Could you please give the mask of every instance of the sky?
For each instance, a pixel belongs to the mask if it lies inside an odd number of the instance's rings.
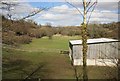
[[[24,2],[16,1],[20,3],[19,4],[17,7],[13,7],[11,10],[11,12],[8,12],[4,10],[0,11],[2,12],[2,14],[6,15],[8,13],[14,14],[14,17],[17,18],[21,18],[25,16],[30,13],[39,9],[46,8],[50,8],[46,10],[41,12],[34,16],[29,18],[30,19],[34,20],[36,23],[44,25],[44,24],[49,23],[50,23],[54,26],[76,26],[80,25],[83,21],[82,15],[72,6],[67,3],[63,1],[54,0],[50,1],[52,0],[39,1],[41,0],[37,1],[30,1],[30,0],[29,1],[25,0]],[[120,13],[120,11],[118,14],[118,1],[120,0],[110,0],[105,2],[98,0],[97,6],[95,8],[94,12],[92,14],[89,22],[92,23],[104,23],[117,22],[118,20],[118,16]],[[82,2],[77,0],[79,2],[68,1],[75,6],[82,12],[83,12],[83,9]],[[87,20],[90,14],[90,12],[88,12],[87,16]],[[3,4],[2,6],[4,6]]]

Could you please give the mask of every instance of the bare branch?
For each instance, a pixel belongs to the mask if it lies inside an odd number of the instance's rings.
[[[81,1],[83,1],[83,6],[85,10],[84,0]]]
[[[87,6],[85,7],[88,7],[91,2],[91,0],[88,2],[87,1]]]
[[[19,5],[19,3],[13,3],[1,2],[0,4],[3,5],[7,5],[5,6],[1,6],[0,9],[5,10],[7,10],[9,12],[12,10],[11,7],[14,7]],[[11,21],[12,16],[12,15],[13,14],[9,13],[8,12],[7,17],[11,18],[10,19]]]
[[[19,20],[23,20],[32,16],[33,16],[46,9],[47,8],[43,8],[43,9],[40,10],[40,8],[38,11],[34,12],[33,13],[26,16]]]
[[[11,11],[11,7],[19,5],[15,3],[11,3],[3,2],[1,3],[0,4],[7,5],[7,7],[0,7],[0,9],[2,9],[6,10],[10,12]],[[48,9],[50,8],[45,8],[37,10],[30,14],[29,14],[26,16],[18,20],[23,20],[30,17],[35,15],[44,10]],[[7,15],[10,19],[11,20],[12,15],[9,13]]]
[[[3,5],[7,5],[4,7],[0,7],[0,9],[2,9],[10,11],[11,9],[11,7],[16,6],[20,5],[18,4],[20,3],[13,3],[1,2],[0,4]]]
[[[97,0],[89,7],[88,8],[86,12],[86,15],[88,13],[91,8],[95,5],[96,5],[97,1]],[[89,5],[88,4],[88,6],[89,6]]]
[[[95,5],[94,3],[93,9],[92,9],[90,14],[88,18],[87,24],[87,26],[89,22],[91,17],[92,13],[94,10],[97,4],[97,0],[96,0]]]
[[[86,6],[87,8],[91,2],[88,2]]]
[[[0,4],[6,5],[15,6],[19,4],[13,3],[1,2]]]
[[[83,18],[83,15],[79,9],[77,7],[65,0],[66,2],[67,3],[76,9],[82,16]]]

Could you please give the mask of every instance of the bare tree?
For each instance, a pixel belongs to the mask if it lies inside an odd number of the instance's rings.
[[[69,2],[66,1],[66,2],[75,8],[76,8],[77,11],[81,14],[83,18],[82,29],[82,38],[83,52],[83,79],[84,81],[88,81],[87,68],[87,47],[88,49],[87,42],[87,26],[89,22],[91,15],[94,10],[97,3],[97,0],[94,2],[90,1],[92,0],[86,1],[87,0],[82,0],[83,6],[83,10],[84,8],[83,13],[82,15],[82,13],[78,8]],[[88,18],[87,17],[88,12],[90,12],[90,14]]]

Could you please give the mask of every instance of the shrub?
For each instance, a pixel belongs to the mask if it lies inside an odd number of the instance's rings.
[[[15,41],[14,42],[15,36],[13,32],[5,32],[3,33],[2,34],[2,43],[8,44],[9,45],[13,45]]]
[[[31,37],[40,38],[44,36],[44,32],[46,31],[43,31],[39,28],[35,29],[31,29],[29,32],[29,36]]]
[[[28,43],[32,42],[32,40],[29,36],[25,35],[21,36],[16,36],[16,39],[14,39],[16,43],[21,44],[30,44]]]
[[[25,35],[20,36],[16,36],[13,32],[4,32],[2,35],[2,43],[9,45],[13,45],[26,44],[30,43],[32,40],[29,36]]]

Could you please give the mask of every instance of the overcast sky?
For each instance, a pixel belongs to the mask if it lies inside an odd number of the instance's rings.
[[[46,0],[46,2],[40,1],[41,0],[37,1],[29,1],[21,2],[18,7],[12,8],[14,9],[10,12],[16,17],[17,17],[21,18],[29,13],[33,12],[33,11],[38,9],[39,8],[51,8],[38,14],[33,17],[29,18],[32,19],[38,23],[41,24],[51,23],[51,24],[56,26],[57,25],[80,25],[82,22],[82,17],[78,11],[73,7],[65,2],[61,1],[59,1],[59,2],[55,0],[56,1],[49,2],[52,0]],[[104,2],[101,0],[102,1],[98,1],[98,3],[93,13],[92,14],[90,21],[90,22],[105,23],[114,22],[118,21],[118,1],[120,0],[109,0],[109,2],[106,0],[106,2]],[[78,0],[80,2],[70,2],[77,7],[78,7],[78,8],[82,13],[83,8],[82,6],[82,2],[81,2]],[[7,14],[9,12],[5,11],[2,11],[3,14]],[[86,16],[89,16],[89,12],[88,15]]]

